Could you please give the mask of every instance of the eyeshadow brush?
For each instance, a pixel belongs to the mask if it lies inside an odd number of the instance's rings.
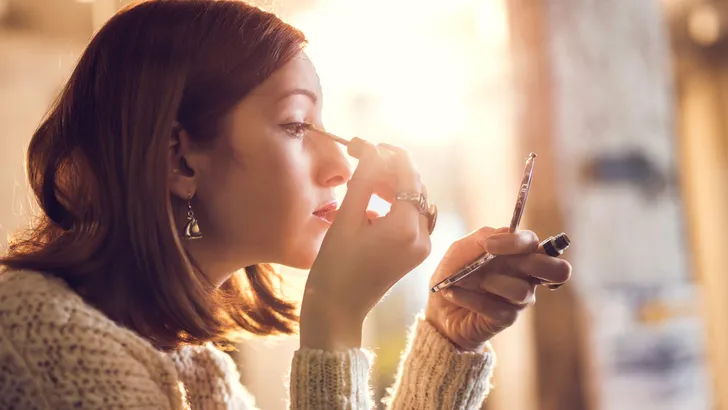
[[[361,155],[363,147],[365,140],[355,137],[350,140],[343,138],[329,132],[323,130],[316,127],[312,124],[306,124],[306,129],[310,131],[314,132],[327,137],[338,143],[347,147],[347,153],[352,157],[358,159]]]

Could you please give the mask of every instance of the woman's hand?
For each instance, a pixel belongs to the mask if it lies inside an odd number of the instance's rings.
[[[539,239],[532,231],[508,233],[506,228],[495,230],[485,227],[453,243],[440,263],[431,280],[431,286],[448,277],[486,251],[499,256],[475,273],[442,291],[430,294],[426,310],[426,319],[444,336],[460,349],[470,351],[481,351],[488,340],[514,323],[520,312],[534,303],[536,287],[540,281],[559,285],[570,279],[571,265],[564,260],[545,255],[539,248]]]
[[[348,186],[348,190],[335,219],[324,239],[319,254],[312,267],[306,285],[301,311],[301,346],[327,350],[343,350],[360,346],[363,320],[368,313],[391,287],[429,255],[430,243],[427,218],[419,213],[413,204],[402,201],[394,202],[387,216],[377,217],[366,212],[373,193],[391,202],[396,192],[422,193],[424,188],[408,154],[403,150],[388,146],[394,153],[384,157],[377,147],[367,143],[363,148],[357,168]]]

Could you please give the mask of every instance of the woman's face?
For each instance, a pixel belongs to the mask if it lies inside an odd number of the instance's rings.
[[[202,239],[184,243],[204,270],[224,275],[248,265],[269,262],[305,269],[312,265],[330,223],[323,211],[335,201],[335,188],[347,182],[351,176],[350,164],[337,144],[325,137],[303,130],[299,123],[305,122],[321,126],[322,93],[320,83],[313,65],[305,54],[301,53],[277,71],[236,106],[230,115],[227,131],[217,139],[211,148],[192,150],[184,157],[194,174],[195,194],[192,205],[203,235]]]

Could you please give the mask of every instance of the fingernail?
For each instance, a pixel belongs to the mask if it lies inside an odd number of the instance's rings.
[[[559,283],[561,284],[549,284],[545,286],[548,288],[548,289],[553,291],[558,289],[564,285],[564,283]]]
[[[448,299],[452,297],[452,291],[448,289],[446,289],[442,291],[442,293],[443,297],[448,298]]]
[[[537,283],[544,286],[549,285],[554,285],[558,283],[554,283],[554,282],[544,278],[531,274],[531,278]]]

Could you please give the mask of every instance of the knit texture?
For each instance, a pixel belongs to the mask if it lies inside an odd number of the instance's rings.
[[[356,349],[345,352],[329,352],[320,350],[305,349],[297,351],[294,355],[290,378],[291,398],[291,408],[301,410],[334,409],[367,409],[371,408],[369,384],[369,374],[373,355],[368,351],[361,349]]]
[[[252,410],[256,408],[252,397],[241,384],[239,375],[233,359],[210,344],[202,346],[185,346],[171,353],[160,352],[134,332],[118,325],[99,311],[87,304],[61,280],[38,272],[12,271],[0,274],[0,409],[227,409]],[[493,360],[491,353],[475,354],[460,353],[427,322],[419,317],[400,369],[390,409],[479,409],[487,393]],[[346,409],[371,409],[368,379],[373,355],[361,348],[343,352],[331,352],[303,349],[295,353],[291,369],[291,410]]]
[[[461,352],[443,338],[435,328],[420,315],[410,335],[408,346],[403,359],[400,363],[395,385],[390,393],[390,397],[385,400],[389,408],[426,410],[445,409],[480,409],[490,389],[490,379],[495,360],[489,343],[483,353]]]

